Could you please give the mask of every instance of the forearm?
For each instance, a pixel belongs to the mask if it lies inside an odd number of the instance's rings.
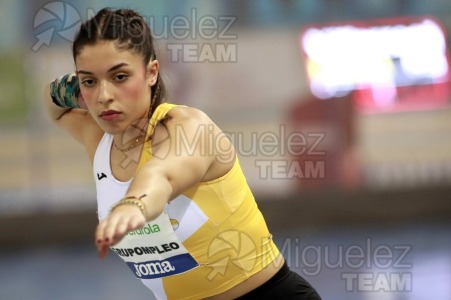
[[[160,215],[163,211],[165,206],[174,196],[174,189],[169,179],[165,174],[156,170],[152,170],[151,166],[145,164],[137,173],[132,181],[125,197],[140,198],[145,206],[145,216],[147,221],[151,221]]]

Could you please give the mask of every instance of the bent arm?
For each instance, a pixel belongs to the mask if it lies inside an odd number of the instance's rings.
[[[76,140],[90,149],[94,147],[96,141],[103,132],[90,115],[88,111],[81,95],[78,95],[77,104],[79,103],[82,108],[60,107],[62,106],[57,105],[51,95],[51,87],[53,82],[46,85],[44,89],[44,103],[47,112],[51,120],[58,126],[66,131]]]

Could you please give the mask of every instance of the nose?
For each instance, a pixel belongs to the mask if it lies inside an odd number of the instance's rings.
[[[113,100],[111,89],[108,82],[106,81],[101,81],[99,84],[99,91],[98,98],[98,102],[104,104],[110,102],[114,101]]]

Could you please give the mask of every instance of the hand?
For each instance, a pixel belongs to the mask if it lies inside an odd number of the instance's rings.
[[[95,239],[100,258],[104,258],[107,254],[109,247],[116,244],[124,237],[127,232],[143,227],[146,222],[146,220],[140,209],[134,205],[125,204],[117,207],[109,214],[107,218],[100,222],[95,233]]]

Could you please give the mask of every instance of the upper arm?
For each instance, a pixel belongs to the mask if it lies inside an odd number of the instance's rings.
[[[54,121],[57,125],[66,131],[76,140],[84,145],[88,146],[87,144],[91,138],[92,135],[98,135],[102,132],[100,128],[95,122],[89,114],[87,110],[81,109],[71,109],[71,110],[63,114],[59,119]]]
[[[149,163],[154,170],[162,172],[171,184],[174,196],[189,188],[198,182],[205,181],[222,176],[232,167],[234,161],[220,161],[224,154],[220,150],[231,152],[229,156],[234,158],[234,150],[231,143],[217,126],[211,120],[206,114],[199,110],[193,108],[183,107],[178,107],[173,109],[169,113],[169,117],[165,124],[157,127],[153,140],[152,152],[153,156]]]

